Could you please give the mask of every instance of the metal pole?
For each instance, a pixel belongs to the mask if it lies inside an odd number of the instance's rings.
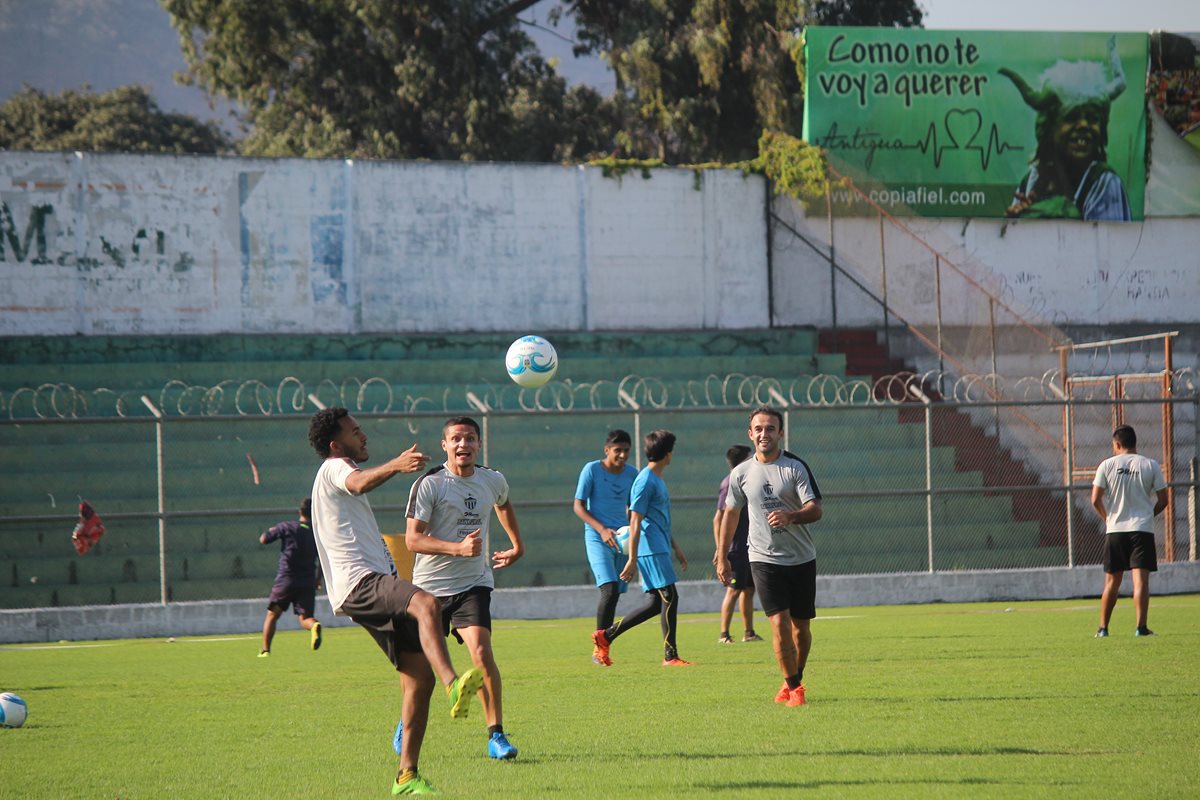
[[[928,570],[931,574],[935,571],[934,564],[933,506],[932,501],[932,415],[931,404],[928,399],[923,397],[923,401],[925,405],[925,468],[926,502],[927,539],[928,561]]]
[[[164,429],[164,415],[153,403],[148,396],[144,395],[140,399],[156,418],[157,496],[158,537],[159,541],[160,597],[161,605],[166,606],[168,602],[168,589],[166,559],[165,506]]]
[[[944,374],[945,370],[944,363],[943,327],[942,310],[941,282],[940,267],[940,255],[935,255],[935,287],[936,309],[936,332],[939,366],[938,391],[944,398]]]
[[[1074,567],[1074,525],[1073,498],[1074,476],[1073,443],[1073,410],[1070,404],[1071,395],[1064,398],[1064,438],[1069,444],[1066,448],[1066,479],[1064,483],[1067,487],[1066,494],[1066,527],[1068,567]]]
[[[1189,546],[1189,560],[1195,562],[1197,558],[1197,511],[1198,467],[1200,463],[1196,456],[1190,460],[1188,498],[1187,510],[1188,516]]]
[[[993,298],[989,297],[989,322],[990,332],[992,387],[993,399],[998,399],[997,389],[998,369],[994,307],[995,303]],[[995,436],[999,441],[999,407],[995,407],[993,411],[994,415],[994,430]]]
[[[1172,337],[1165,337],[1164,342],[1163,394],[1166,399],[1162,411],[1163,456],[1162,471],[1167,484],[1171,484],[1173,473],[1173,414],[1174,404],[1170,401],[1173,394],[1173,384]],[[1175,544],[1174,540],[1175,522],[1175,512],[1174,491],[1169,488],[1167,498],[1167,505],[1164,511],[1164,560],[1172,563],[1175,559]]]
[[[619,399],[634,410],[634,421],[633,448],[635,456],[635,467],[640,471],[642,467],[642,461],[644,445],[642,441],[640,419],[640,407],[632,395],[622,388],[618,392]]]
[[[831,290],[831,315],[833,339],[833,346],[836,351],[838,341],[838,330],[836,284],[836,265],[834,231],[834,219],[831,189],[831,185],[827,182],[825,188],[826,192],[830,267]]]
[[[890,331],[887,276],[886,265],[886,246],[884,222],[883,214],[878,216],[880,236],[881,280],[882,288],[882,298],[884,321],[884,328],[885,348],[889,356],[891,355],[890,346]]]

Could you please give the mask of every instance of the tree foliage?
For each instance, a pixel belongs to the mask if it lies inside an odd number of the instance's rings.
[[[798,68],[802,31],[807,24],[919,26],[923,13],[913,0],[713,0],[566,0],[564,12],[574,16],[581,44],[577,51],[604,54],[611,64],[627,114],[620,142],[625,156],[656,157],[669,162],[737,161],[754,158],[763,129],[801,134],[804,94]]]
[[[200,121],[190,116],[162,111],[143,86],[127,86],[101,93],[93,93],[85,86],[78,90],[66,90],[58,94],[47,94],[27,86],[10,97],[0,108],[0,149],[16,150],[163,153],[221,153],[232,148],[229,139],[215,123]]]
[[[162,0],[180,37],[191,80],[213,93],[240,101],[254,129],[241,146],[246,154],[500,160],[561,160],[606,149],[614,118],[609,104],[590,88],[567,89],[564,80],[542,59],[531,39],[521,30],[516,16],[535,1],[503,2],[496,0],[275,0],[267,4],[237,0]]]

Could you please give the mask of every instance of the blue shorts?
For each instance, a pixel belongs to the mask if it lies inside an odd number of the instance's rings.
[[[610,582],[617,582],[621,593],[626,592],[628,585],[618,577],[627,562],[627,556],[608,546],[601,540],[588,535],[585,539],[587,557],[598,587]]]
[[[669,553],[663,553],[639,556],[637,560],[643,591],[648,592],[670,586],[678,581],[671,562],[671,557]]]

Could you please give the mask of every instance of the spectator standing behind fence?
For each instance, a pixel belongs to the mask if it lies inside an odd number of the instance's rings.
[[[763,641],[755,632],[753,624],[754,584],[748,558],[748,516],[744,506],[740,513],[732,541],[729,545],[727,555],[733,575],[728,584],[721,608],[721,631],[718,643],[731,645],[734,641],[730,634],[730,626],[735,605],[739,605],[744,625],[743,642]],[[721,542],[720,531],[730,480],[727,474],[720,483],[716,511],[713,522],[715,544],[719,547]],[[726,461],[731,470],[751,455],[753,449],[744,445],[734,445],[726,452]],[[714,554],[713,564],[717,560]]]
[[[631,490],[638,471],[627,462],[631,447],[631,437],[625,430],[615,429],[608,432],[604,447],[604,459],[588,462],[582,469],[578,480],[573,507],[575,513],[584,523],[585,550],[600,596],[596,616],[596,630],[604,630],[612,626],[620,594],[626,592],[628,584],[619,577],[626,560],[614,540],[618,529],[628,524],[628,510]],[[611,660],[594,645],[592,661],[600,666],[611,666]]]
[[[771,625],[774,650],[784,681],[774,700],[793,707],[807,704],[803,675],[812,645],[811,620],[815,617],[816,551],[808,527],[822,518],[821,493],[807,463],[781,448],[783,433],[783,415],[773,408],[761,407],[750,413],[748,435],[755,447],[755,457],[746,460],[733,469],[715,559],[718,578],[727,585],[733,574],[727,555],[741,507],[747,507],[749,518],[748,552],[756,589],[764,611]]]
[[[321,624],[315,618],[315,595],[319,581],[318,554],[311,524],[311,499],[307,498],[300,504],[298,521],[281,522],[261,534],[260,542],[265,545],[277,540],[281,542],[281,555],[276,578],[270,594],[266,616],[264,621],[262,647],[258,657],[268,657],[279,618],[291,605],[303,628],[310,631],[310,646],[315,652],[322,644]]]
[[[1102,462],[1093,481],[1092,504],[1107,526],[1103,556],[1105,584],[1101,600],[1100,625],[1095,635],[1099,639],[1108,636],[1108,627],[1125,571],[1131,570],[1133,575],[1133,596],[1136,618],[1135,636],[1154,635],[1147,625],[1151,572],[1158,571],[1154,532],[1154,519],[1168,504],[1168,490],[1160,465],[1154,460],[1138,454],[1136,433],[1132,427],[1124,425],[1114,429],[1112,440],[1113,456]]]

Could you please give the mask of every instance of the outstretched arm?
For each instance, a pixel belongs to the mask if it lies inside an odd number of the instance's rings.
[[[413,444],[410,448],[394,458],[376,467],[356,470],[346,477],[346,489],[352,494],[359,495],[373,490],[397,474],[416,472],[423,468],[429,461],[429,457],[417,450],[417,445]]]

